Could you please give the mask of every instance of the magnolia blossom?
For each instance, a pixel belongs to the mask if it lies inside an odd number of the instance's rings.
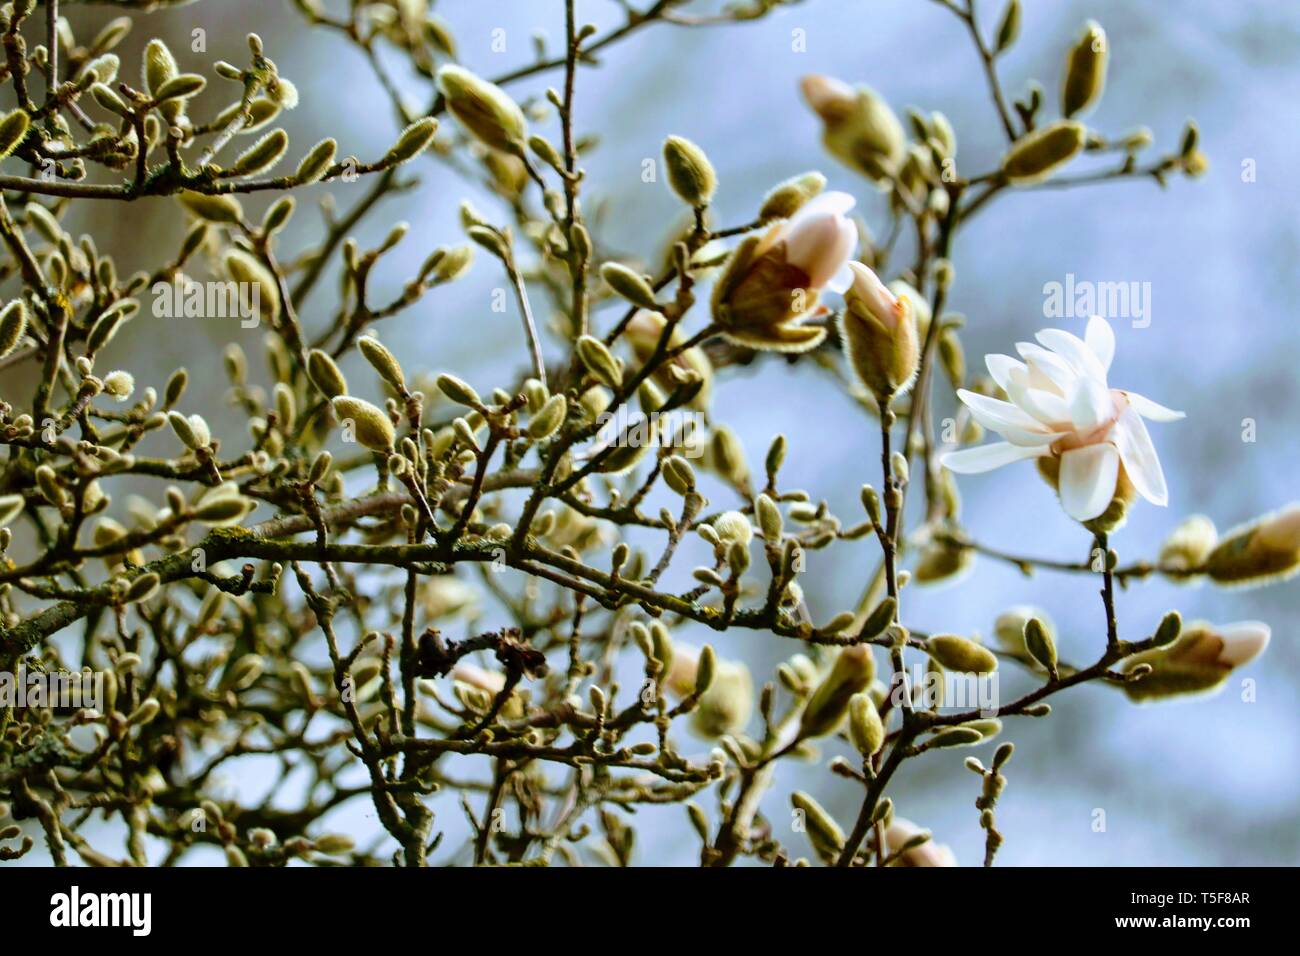
[[[1266,647],[1271,637],[1271,629],[1267,624],[1257,621],[1244,621],[1222,625],[1206,625],[1190,629],[1195,637],[1179,647],[1177,657],[1184,662],[1211,664],[1230,669],[1243,666],[1258,657]]]
[[[1083,340],[1065,330],[1045,329],[1036,335],[1039,344],[1024,342],[1016,344],[1021,360],[999,354],[986,355],[987,370],[1011,401],[1002,401],[962,389],[957,393],[979,424],[1000,434],[1006,441],[948,453],[942,459],[945,466],[958,473],[980,473],[1023,459],[1049,457],[1059,461],[1058,489],[1064,510],[1074,519],[1085,522],[1104,514],[1124,476],[1138,494],[1157,505],[1167,505],[1168,495],[1165,479],[1143,418],[1167,423],[1185,416],[1133,392],[1108,387],[1107,375],[1115,350],[1115,335],[1107,322],[1096,315],[1089,320]]]
[[[759,349],[802,350],[815,346],[825,337],[825,329],[801,326],[797,321],[813,311],[823,288],[843,293],[853,281],[847,265],[857,243],[857,229],[847,215],[856,202],[852,196],[842,192],[827,192],[807,202],[789,219],[777,223],[762,238],[752,237],[739,246],[714,291],[713,313],[728,337],[740,344]]]
[[[907,867],[954,867],[958,865],[954,853],[948,845],[935,843],[932,839],[900,854],[898,864]],[[896,852],[912,838],[924,831],[912,821],[897,816],[886,830],[885,841],[886,854],[891,855]]]

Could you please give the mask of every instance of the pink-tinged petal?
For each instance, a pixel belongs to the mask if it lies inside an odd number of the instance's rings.
[[[1232,667],[1238,667],[1248,663],[1256,658],[1264,651],[1271,637],[1271,628],[1265,623],[1258,621],[1243,621],[1214,627],[1214,632],[1223,639],[1224,645],[1218,659],[1221,664]]]
[[[1161,506],[1168,505],[1167,485],[1157,454],[1144,423],[1132,406],[1124,409],[1110,434],[1118,450],[1128,476],[1138,493],[1152,503]]]
[[[1043,329],[1034,336],[1044,346],[1050,349],[1067,362],[1083,377],[1094,378],[1104,383],[1106,379],[1106,370],[1092,351],[1081,339],[1069,332],[1058,329]]]
[[[1062,506],[1068,515],[1078,521],[1087,521],[1097,517],[1105,511],[1115,494],[1120,458],[1116,448],[1107,442],[1070,450],[1062,454],[1059,477],[1059,493]]]
[[[1088,348],[1093,352],[1104,371],[1109,371],[1114,355],[1116,342],[1113,330],[1109,324],[1104,318],[1094,315],[1089,320],[1086,328],[1084,341]]]
[[[1025,364],[1010,356],[999,354],[986,354],[985,363],[990,375],[996,384],[1004,390],[1009,391],[1009,384],[1012,380],[1013,370],[1019,370],[1027,373],[1028,369]]]
[[[1016,347],[1018,352],[1029,364],[1031,371],[1062,393],[1068,395],[1079,375],[1072,365],[1042,346],[1022,341]],[[1033,387],[1042,387],[1039,382],[1031,380]]]
[[[986,472],[1018,461],[1050,454],[1050,445],[1020,446],[1005,442],[996,442],[982,446],[945,453],[940,457],[941,464],[954,472],[962,474],[972,474]]]
[[[1185,413],[1171,409],[1141,395],[1133,392],[1121,390],[1121,393],[1138,414],[1145,418],[1158,422],[1170,422],[1180,420],[1186,417]]]
[[[836,215],[823,215],[801,221],[793,220],[785,237],[787,261],[808,275],[810,289],[820,290],[845,266],[858,240],[857,228],[846,218]]]
[[[1070,401],[1070,417],[1076,429],[1081,432],[1090,432],[1114,420],[1116,416],[1116,403],[1114,398],[1102,382],[1092,378],[1085,377],[1079,379],[1075,393]]]

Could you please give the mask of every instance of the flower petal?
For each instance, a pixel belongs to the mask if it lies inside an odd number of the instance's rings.
[[[1015,404],[1048,427],[1069,423],[1071,418],[1069,405],[1063,398],[1055,393],[1032,387],[1018,380],[1012,380],[1007,387],[1008,395]]]
[[[1259,656],[1267,646],[1271,635],[1271,628],[1265,623],[1258,621],[1244,621],[1215,627],[1213,632],[1223,640],[1223,646],[1218,659],[1219,663],[1232,667],[1239,667]]]
[[[1067,394],[1072,388],[1079,374],[1068,362],[1047,349],[1033,343],[1021,342],[1016,347],[1020,355],[1029,363],[1031,371],[1044,379],[1044,384],[1049,383],[1054,386],[1063,394]],[[1039,387],[1039,383],[1031,380],[1030,384]]]
[[[1144,423],[1135,409],[1130,406],[1123,411],[1111,432],[1111,437],[1118,450],[1128,476],[1138,493],[1154,504],[1163,506],[1168,504],[1167,485],[1154,447]]]
[[[1078,380],[1076,390],[1070,401],[1070,418],[1076,428],[1082,432],[1090,432],[1115,419],[1116,415],[1116,401],[1103,382],[1093,378],[1085,377]]]
[[[1012,379],[1012,371],[1016,369],[1027,371],[1025,364],[1010,356],[999,354],[986,354],[985,363],[991,376],[997,385],[1004,390],[1009,391],[1008,385]]]
[[[945,453],[940,457],[941,464],[954,472],[962,474],[972,474],[986,472],[1020,460],[1041,456],[1049,453],[1049,445],[1029,446],[1021,446],[1006,442],[994,442],[987,445]]]
[[[1069,332],[1058,329],[1043,329],[1034,336],[1043,345],[1050,349],[1070,364],[1082,376],[1099,379],[1103,384],[1106,380],[1106,370],[1093,352],[1081,339]]]
[[[957,393],[959,399],[966,404],[978,421],[986,427],[997,429],[1004,424],[1031,429],[1043,430],[1039,422],[1027,413],[1012,403],[996,399],[965,389],[960,389]]]
[[[1171,409],[1141,395],[1133,392],[1121,390],[1122,394],[1138,414],[1153,421],[1162,422],[1170,422],[1186,418],[1186,413]]]
[[[853,283],[854,275],[847,262],[826,282],[826,288],[833,292],[841,295],[849,290]]]
[[[1104,318],[1094,315],[1089,319],[1085,332],[1084,342],[1094,354],[1104,370],[1108,372],[1112,362],[1115,350],[1115,336],[1112,328]]]
[[[1070,450],[1062,454],[1059,477],[1059,493],[1062,505],[1068,515],[1078,521],[1086,521],[1097,517],[1105,511],[1115,494],[1120,457],[1115,447],[1107,442]]]

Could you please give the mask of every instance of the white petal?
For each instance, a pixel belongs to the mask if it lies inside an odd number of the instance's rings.
[[[1122,393],[1138,414],[1153,421],[1162,422],[1169,422],[1179,420],[1186,417],[1185,413],[1173,410],[1141,395],[1130,391],[1122,391]]]
[[[986,472],[1020,460],[1041,456],[1049,453],[1049,446],[1020,446],[1005,442],[996,442],[982,446],[945,453],[941,458],[941,464],[956,473],[971,474]]]
[[[1027,367],[1021,362],[1012,357],[1000,354],[987,354],[984,359],[990,375],[998,386],[1005,390],[1009,391],[1008,385],[1012,379],[1012,369],[1027,371]]]
[[[1065,394],[1071,390],[1079,374],[1070,364],[1047,349],[1033,343],[1021,342],[1016,347],[1018,352],[1029,364],[1032,371]],[[1038,383],[1030,381],[1037,387]]]
[[[1085,343],[1094,354],[1104,370],[1109,371],[1115,351],[1115,335],[1109,323],[1101,317],[1095,315],[1090,318],[1085,331]]]
[[[1095,518],[1103,513],[1114,496],[1119,468],[1119,454],[1113,445],[1102,443],[1069,450],[1062,455],[1059,478],[1059,493],[1063,508],[1069,516],[1080,522]]]
[[[849,267],[849,263],[846,262],[831,278],[826,284],[826,288],[833,292],[840,294],[846,293],[852,285],[854,277],[854,273]]]
[[[1124,410],[1110,434],[1118,450],[1129,478],[1138,492],[1149,501],[1160,506],[1168,505],[1167,485],[1156,452],[1144,423],[1133,407]]]
[[[1106,370],[1092,351],[1081,339],[1069,332],[1058,329],[1044,329],[1036,334],[1037,340],[1069,363],[1081,375],[1099,380],[1104,383],[1106,379]]]
[[[1219,656],[1219,663],[1233,667],[1242,666],[1259,656],[1266,647],[1271,636],[1271,629],[1267,624],[1257,621],[1245,621],[1215,627],[1214,632],[1223,639],[1224,646]]]
[[[1070,403],[1071,421],[1080,432],[1089,432],[1115,419],[1116,401],[1103,383],[1093,378],[1085,377],[1078,380],[1077,387]]]
[[[1048,427],[1071,422],[1071,417],[1068,402],[1054,393],[1031,387],[1019,381],[1012,380],[1007,387],[1008,395],[1014,403]]]
[[[987,427],[996,429],[1003,425],[1007,425],[1043,431],[1041,424],[1026,412],[1010,402],[1003,401],[979,394],[966,389],[960,389],[957,393],[960,400],[968,406],[978,421]]]

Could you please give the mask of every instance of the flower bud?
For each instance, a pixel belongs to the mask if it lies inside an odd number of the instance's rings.
[[[826,176],[814,171],[790,178],[775,186],[765,197],[760,209],[758,218],[761,223],[769,220],[790,218],[804,205],[822,192],[826,184]]]
[[[849,728],[851,741],[864,758],[872,757],[883,744],[886,735],[886,731],[875,704],[867,693],[857,693],[851,698],[849,708]]]
[[[577,353],[580,360],[589,372],[609,388],[617,390],[622,385],[622,372],[613,356],[601,340],[589,335],[584,335],[577,341]]]
[[[477,392],[470,385],[459,378],[448,373],[443,373],[438,376],[436,380],[437,387],[450,399],[454,402],[471,407],[476,407],[482,405],[481,399]]]
[[[993,672],[997,667],[997,658],[992,652],[971,640],[955,635],[935,635],[926,642],[926,651],[937,663],[950,670],[966,673],[984,674]]]
[[[30,117],[24,109],[18,108],[7,114],[0,122],[0,159],[7,158],[25,138],[30,128]]]
[[[709,691],[700,697],[694,712],[692,725],[696,732],[707,737],[717,737],[742,731],[749,721],[753,706],[753,687],[749,671],[740,662],[726,662],[718,661]]]
[[[446,99],[449,110],[471,134],[489,146],[513,153],[521,152],[527,136],[527,124],[522,110],[504,90],[459,66],[448,64],[439,70],[437,76],[438,86]]]
[[[949,846],[934,843],[929,833],[905,818],[896,817],[886,830],[885,847],[887,856],[899,854],[897,864],[906,867],[950,867],[958,865]]]
[[[1252,585],[1290,576],[1300,569],[1300,503],[1293,503],[1278,512],[1264,516],[1249,524],[1226,534],[1205,560],[1204,566],[1210,578],[1218,583]]]
[[[1024,642],[1026,650],[1030,657],[1042,666],[1055,678],[1057,669],[1057,653],[1054,640],[1044,624],[1036,618],[1031,618],[1025,623]]]
[[[601,276],[614,292],[631,303],[641,308],[652,310],[656,308],[655,295],[650,283],[639,273],[617,262],[607,262],[600,268]]]
[[[26,304],[20,299],[15,299],[8,303],[0,313],[0,358],[7,356],[17,347],[26,331],[28,319]]]
[[[801,79],[801,89],[805,99],[824,123],[823,142],[829,152],[842,162],[876,182],[883,185],[902,160],[906,143],[903,127],[887,102],[869,87],[861,86],[855,89],[840,81],[826,76],[810,75]]]
[[[25,498],[20,494],[0,495],[0,528],[5,528],[23,512],[25,505]]]
[[[825,338],[825,329],[798,324],[816,309],[822,288],[844,289],[845,284],[840,276],[857,242],[857,229],[846,215],[855,203],[852,197],[843,192],[830,192],[809,201],[791,219],[776,223],[763,237],[750,236],[738,246],[714,287],[712,303],[713,317],[730,340],[744,347],[785,351],[804,351],[818,345]]]
[[[237,224],[243,220],[243,209],[238,200],[230,195],[212,195],[186,190],[178,193],[178,198],[182,205],[197,217],[205,221],[228,224]]]
[[[848,646],[841,650],[829,672],[810,697],[801,716],[799,738],[806,739],[823,736],[834,731],[842,721],[849,707],[851,698],[867,688],[875,677],[875,664],[870,647],[864,644]]]
[[[700,386],[687,404],[698,410],[706,409],[709,401],[713,374],[712,364],[702,349],[697,346],[681,352],[675,358],[656,369],[653,379],[669,393],[679,387],[673,373],[687,373],[699,378]],[[624,336],[641,364],[649,361],[658,345],[667,322],[662,314],[648,309],[640,309],[625,328]],[[673,329],[667,347],[674,350],[685,341],[679,325]]]
[[[662,467],[662,472],[665,482],[671,490],[680,495],[684,496],[694,490],[696,481],[693,468],[687,460],[677,454],[666,458]]]
[[[1216,689],[1222,686],[1233,669],[1243,666],[1258,657],[1268,645],[1271,632],[1269,626],[1256,620],[1216,626],[1203,622],[1194,622],[1183,629],[1179,638],[1167,647],[1152,649],[1128,658],[1122,666],[1123,673],[1131,673],[1146,664],[1151,671],[1141,678],[1122,685],[1129,698],[1136,701],[1152,700]]]
[[[862,383],[883,404],[909,388],[916,374],[919,357],[917,330],[910,299],[895,297],[870,268],[855,261],[848,264],[853,273],[853,284],[845,294],[845,308],[841,322],[841,330],[852,365]]]
[[[716,174],[703,150],[691,141],[679,136],[670,136],[664,141],[663,152],[669,184],[675,193],[690,206],[697,208],[706,206],[710,203],[717,186]]]
[[[382,410],[369,402],[345,395],[333,397],[332,402],[335,413],[341,422],[352,421],[355,438],[362,445],[372,451],[383,452],[391,449],[395,438],[395,429],[387,414]]]
[[[746,546],[751,542],[753,535],[753,529],[747,517],[742,513],[735,511],[729,511],[720,515],[712,521],[712,526],[719,539],[726,543],[739,543]]]
[[[333,164],[337,151],[337,141],[331,138],[326,138],[315,145],[300,162],[294,174],[294,180],[299,185],[305,185],[317,182],[323,178]]]
[[[806,833],[814,850],[823,862],[829,864],[833,863],[843,849],[846,839],[845,834],[836,822],[817,801],[804,791],[794,791],[791,796],[792,805],[802,813]]]
[[[766,541],[770,543],[778,542],[782,535],[783,518],[780,510],[776,503],[766,494],[760,494],[756,500],[755,508],[760,528]]]
[[[1086,139],[1086,128],[1079,122],[1062,120],[1028,133],[1013,144],[1002,160],[1002,172],[1012,184],[1029,184],[1045,180],[1058,168],[1071,160],[1083,149]]]
[[[357,341],[357,345],[363,356],[381,377],[400,393],[406,389],[404,372],[395,356],[377,339],[371,336],[362,336]]]
[[[1158,563],[1161,567],[1181,571],[1193,571],[1202,567],[1217,542],[1217,530],[1212,520],[1204,515],[1192,515],[1179,524],[1162,545],[1159,554]]]
[[[567,411],[567,399],[562,395],[555,395],[547,399],[543,404],[532,416],[527,429],[529,437],[535,440],[541,440],[550,436],[563,424]]]
[[[340,369],[331,356],[319,349],[312,349],[308,356],[307,369],[309,378],[324,395],[331,399],[347,393],[348,384]]]
[[[923,548],[917,563],[913,570],[913,580],[919,584],[934,584],[959,578],[966,574],[975,563],[976,555],[975,549],[958,546],[947,541],[931,542]]]
[[[1104,88],[1108,56],[1107,37],[1101,26],[1094,21],[1089,21],[1082,36],[1067,57],[1066,75],[1062,92],[1062,115],[1069,118],[1094,106],[1102,94]]]

